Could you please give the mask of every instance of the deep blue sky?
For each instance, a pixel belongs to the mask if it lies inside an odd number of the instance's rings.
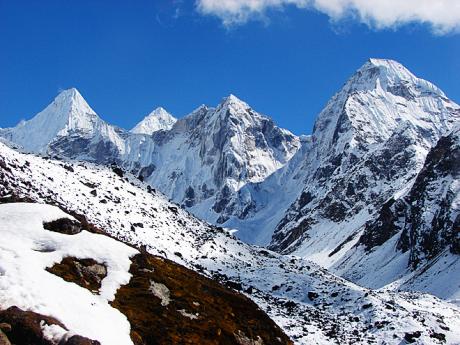
[[[176,6],[172,0],[139,1],[47,1],[0,0],[0,127],[12,126],[24,118],[28,119],[49,104],[60,89],[76,87],[100,116],[106,120],[121,127],[130,128],[155,107],[161,105],[178,117],[185,115],[201,104],[215,105],[226,95],[233,93],[249,103],[256,110],[270,116],[281,126],[289,129],[297,134],[310,133],[316,115],[352,73],[370,57],[392,58],[401,62],[416,74],[437,84],[454,100],[460,101],[460,35],[434,36],[427,27],[415,25],[395,30],[375,31],[361,24],[350,22],[332,25],[326,16],[318,13],[289,8],[283,12],[271,12],[269,23],[252,22],[230,29],[225,29],[217,18],[202,16],[194,10],[193,0],[188,0],[181,7],[180,15],[176,18]]]

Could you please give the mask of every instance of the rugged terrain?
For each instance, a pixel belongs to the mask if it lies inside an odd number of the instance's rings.
[[[416,306],[431,316],[438,307],[423,309],[428,305],[423,300],[441,304],[455,315],[460,299],[459,133],[460,107],[433,84],[417,77],[399,63],[391,60],[371,59],[355,72],[318,116],[311,135],[297,137],[234,96],[227,96],[216,108],[203,106],[178,120],[159,107],[130,131],[106,123],[91,108],[76,89],[65,90],[42,112],[13,128],[0,129],[3,164],[2,178],[4,199],[28,198],[34,201],[56,204],[79,214],[90,215],[93,222],[105,232],[135,246],[144,246],[153,254],[163,256],[246,293],[297,342],[319,342],[388,341],[392,331],[396,341],[412,329],[417,332],[422,321],[411,310]],[[420,333],[420,343],[434,342],[439,330]],[[402,308],[389,317],[388,300],[394,300]],[[417,292],[427,292],[453,304],[445,303]],[[381,317],[399,324],[385,327],[381,323]],[[264,246],[269,250],[248,245],[236,239],[233,234],[246,243]],[[356,313],[360,315],[356,325],[350,323]],[[34,153],[41,156],[25,155],[18,152]],[[359,333],[349,335],[350,327]]]
[[[103,235],[100,230],[96,233],[88,232],[79,221],[54,206],[31,203],[11,203],[0,205],[1,226],[0,230],[4,244],[0,250],[2,271],[0,305],[5,311],[0,311],[0,320],[12,325],[6,335],[15,344],[75,344],[74,333],[98,340],[103,344],[231,344],[239,345],[247,343],[292,344],[286,335],[249,299],[169,260],[151,255]],[[29,322],[16,322],[22,318],[30,318]],[[30,310],[27,317],[21,309]],[[89,230],[95,231],[95,227],[89,226]],[[52,317],[40,316],[38,312]]]
[[[74,215],[84,215],[97,228],[126,243],[199,272],[247,295],[279,325],[296,344],[353,343],[400,343],[404,338],[425,343],[453,343],[459,340],[460,316],[458,308],[429,295],[365,289],[331,274],[316,264],[294,256],[280,255],[262,248],[252,247],[236,239],[226,230],[209,225],[198,220],[184,210],[167,201],[160,193],[130,174],[124,174],[118,167],[108,168],[85,163],[76,163],[47,159],[18,152],[0,143],[0,192],[2,203],[25,200],[56,205]],[[62,265],[91,266],[95,263],[75,260],[91,258],[100,263],[111,261],[73,252],[64,255],[64,250],[51,251],[49,243],[63,245],[68,242],[48,241],[43,233],[33,245],[40,245],[39,251],[32,251],[37,255],[50,258],[37,272],[48,278],[62,270]],[[142,288],[144,279],[156,279],[180,296],[180,288],[175,283],[173,276],[142,276],[134,287]],[[18,305],[42,313],[37,304],[29,303],[14,293],[2,306]],[[16,282],[0,285],[9,287],[33,284],[21,275],[2,275],[1,280],[14,278]],[[18,219],[33,219],[33,208],[27,208],[29,216],[12,217],[7,211],[2,217],[11,223]],[[129,269],[129,260],[125,260],[124,271],[132,274],[144,269],[142,261]],[[71,246],[76,251],[102,248],[93,242],[89,247],[85,245]],[[105,308],[109,299],[113,298],[113,286],[102,282],[102,289],[105,285],[112,293],[103,295]],[[192,305],[176,304],[190,316]],[[2,253],[12,253],[7,241],[2,243]],[[46,316],[58,318],[62,315],[49,309]],[[132,259],[136,250],[127,246],[125,250]],[[12,237],[22,233],[5,226]],[[119,284],[124,285],[130,279],[121,274]],[[99,340],[94,334],[79,332],[84,336]],[[112,255],[108,246],[100,255]],[[85,288],[86,297],[96,298]],[[62,319],[67,328],[75,325]],[[130,284],[118,291],[123,295]],[[56,284],[65,285],[65,280],[58,280]],[[65,235],[66,239],[81,235]],[[63,257],[76,258],[64,262]],[[92,237],[84,242],[90,245]],[[41,224],[36,230],[44,231]],[[71,289],[81,289],[78,284]],[[131,323],[131,330],[138,329]],[[35,217],[43,217],[39,211]],[[51,272],[43,270],[47,265]],[[129,308],[128,298],[124,303]],[[28,265],[17,265],[26,269]],[[72,227],[66,228],[72,233]]]

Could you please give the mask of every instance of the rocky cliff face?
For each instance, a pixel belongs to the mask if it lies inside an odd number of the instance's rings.
[[[154,170],[147,180],[164,192],[173,200],[183,204],[195,214],[205,219],[223,223],[231,211],[229,202],[235,193],[248,183],[256,183],[261,181],[285,164],[295,153],[299,146],[299,139],[287,131],[279,128],[269,119],[257,113],[246,104],[234,96],[229,96],[216,108],[208,108],[202,107],[178,122],[168,133],[160,133],[154,137],[157,152],[162,157],[157,160],[162,168]]]
[[[369,286],[379,287],[388,284],[401,289],[428,291],[446,299],[458,301],[460,294],[456,287],[460,282],[458,272],[460,267],[459,246],[459,178],[460,174],[459,137],[459,129],[457,125],[450,134],[441,138],[428,154],[423,167],[413,182],[401,194],[390,199],[381,207],[376,216],[364,225],[362,234],[352,250],[334,266],[343,276]],[[367,272],[371,265],[373,270]]]
[[[432,259],[448,248],[453,253],[459,254],[459,211],[458,207],[460,170],[459,129],[458,125],[448,136],[441,137],[435,147],[431,149],[422,168],[410,190],[407,194],[396,200],[392,199],[383,206],[376,220],[367,224],[358,244],[362,244],[369,250],[384,243],[396,234],[400,235],[397,246],[402,252],[410,251],[410,265],[415,268],[423,261]]]

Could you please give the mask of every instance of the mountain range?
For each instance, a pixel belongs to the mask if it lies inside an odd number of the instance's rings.
[[[299,342],[338,339],[349,342],[338,309],[344,308],[346,317],[354,313],[333,297],[324,298],[331,321],[316,331],[306,326],[300,331],[287,321],[286,314],[298,323],[305,312],[312,317],[315,310],[304,300],[308,293],[303,286],[330,286],[344,284],[356,294],[397,294],[390,298],[406,298],[401,291],[429,293],[456,305],[460,305],[460,179],[460,107],[433,84],[415,76],[401,64],[393,60],[369,59],[331,99],[318,116],[311,135],[296,136],[233,95],[226,97],[215,107],[201,106],[183,118],[176,119],[163,108],[156,109],[130,131],[106,123],[96,114],[75,88],[61,92],[49,106],[28,121],[23,121],[13,128],[0,129],[4,143],[23,153],[15,153],[2,144],[2,154],[23,162],[10,171],[9,186],[3,194],[25,193],[26,187],[11,187],[14,179],[20,179],[38,201],[49,200],[84,214],[90,213],[97,223],[110,233],[129,242],[146,244],[155,254],[162,255],[193,269],[201,268],[210,276],[227,279],[259,292],[251,297],[259,305],[267,305],[271,299],[286,298],[295,303],[288,313],[285,307],[264,309],[288,334]],[[94,211],[93,199],[74,201],[66,194],[64,184],[78,184],[78,180],[69,180],[60,160],[68,162],[78,161],[88,171],[97,170],[96,164],[129,174],[138,188],[153,188],[192,214],[180,210],[179,225],[174,226],[176,232],[164,230],[164,224],[150,224],[147,228],[162,229],[159,237],[153,238],[146,232],[116,216],[117,202],[108,209]],[[225,240],[215,254],[198,255],[214,236],[216,226],[226,228],[240,239]],[[45,158],[53,158],[49,171],[56,169],[53,180],[62,180],[59,185],[33,177]],[[184,239],[192,235],[190,254],[184,254]],[[92,180],[90,184],[106,191],[110,184]],[[337,327],[338,337],[327,337],[327,327]],[[235,253],[244,253],[249,266],[234,258]],[[145,204],[145,214],[156,201],[136,201]],[[313,267],[316,273],[299,274],[306,266]],[[24,167],[25,161],[36,162],[33,170]],[[276,283],[263,283],[271,275],[276,276]],[[84,187],[78,186],[72,193],[78,196]],[[261,272],[255,274],[251,267],[256,265]],[[294,270],[289,260],[299,262]],[[173,205],[160,207],[167,212]],[[220,259],[210,262],[209,255]],[[28,158],[31,153],[43,157]],[[150,221],[139,216],[143,224]],[[267,248],[252,247],[242,242]],[[435,341],[427,338],[422,343]],[[199,242],[200,250],[194,249]]]

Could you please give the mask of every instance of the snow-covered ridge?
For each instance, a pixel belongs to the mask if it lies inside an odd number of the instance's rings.
[[[25,197],[38,201],[56,203],[68,210],[85,215],[99,227],[118,238],[136,245],[144,245],[152,253],[161,255],[225,282],[231,282],[232,286],[242,290],[273,318],[297,344],[324,344],[335,342],[346,344],[367,344],[371,342],[399,344],[404,337],[417,336],[419,341],[425,344],[438,344],[438,339],[432,336],[442,334],[448,343],[460,342],[460,312],[458,308],[429,295],[398,293],[365,289],[329,273],[315,264],[297,257],[280,255],[261,248],[252,247],[233,238],[226,231],[211,226],[198,220],[168,201],[164,197],[130,175],[120,177],[108,168],[100,167],[87,163],[77,163],[49,160],[34,156],[19,153],[0,143],[0,198]]]
[[[215,109],[203,106],[178,121],[161,108],[157,109],[129,132],[107,124],[94,113],[74,88],[61,93],[51,105],[32,119],[14,128],[2,130],[0,135],[13,143],[21,145],[25,151],[107,164],[116,163],[128,170],[136,172],[175,201],[184,204],[201,217],[215,222],[230,196],[250,182],[260,182],[287,163],[299,147],[299,139],[288,131],[277,127],[272,120],[254,111],[250,106],[233,95],[226,97]],[[52,124],[45,135],[36,130]]]

